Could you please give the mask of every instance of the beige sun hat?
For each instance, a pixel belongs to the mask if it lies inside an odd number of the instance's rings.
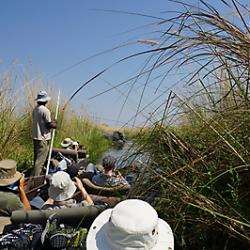
[[[40,102],[46,102],[52,99],[50,98],[52,97],[49,97],[46,91],[42,90],[43,91],[39,91],[35,100],[35,101]]]
[[[61,142],[61,146],[64,147],[68,147],[72,145],[73,141],[71,138],[66,138]]]
[[[172,231],[168,223],[158,217],[157,213],[151,205],[144,201],[136,199],[129,199],[121,202],[112,209],[108,209],[101,213],[94,221],[88,233],[86,242],[87,250],[133,250],[137,249],[146,250],[174,250],[174,239]]]
[[[62,171],[59,171],[52,175],[52,176],[50,180],[50,185],[48,191],[49,198],[53,199],[55,201],[63,201],[68,199],[72,197],[76,190],[76,187],[74,183],[66,172]]]
[[[10,159],[6,159],[1,161],[0,162],[0,186],[7,186],[16,182],[20,179],[22,175],[20,172],[16,171],[16,161]]]

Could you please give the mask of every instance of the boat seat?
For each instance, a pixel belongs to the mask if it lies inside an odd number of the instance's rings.
[[[48,184],[46,183],[45,182],[45,175],[41,175],[43,176],[36,176],[28,177],[25,181],[25,190],[28,200],[31,200],[38,195],[39,191],[42,189],[47,188]]]

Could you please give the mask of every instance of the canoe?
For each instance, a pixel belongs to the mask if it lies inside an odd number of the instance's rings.
[[[113,207],[123,199],[123,195],[127,193],[129,189],[129,187],[123,185],[111,188],[104,187],[100,187],[93,184],[90,180],[86,179],[82,179],[83,184],[89,194],[94,202],[101,202],[99,201],[106,203],[111,207]],[[46,193],[49,186],[48,182],[44,184],[45,176],[39,176],[37,177],[30,177],[26,179],[26,194],[29,201],[30,201],[37,196],[41,195],[41,193],[45,194],[47,197]],[[80,202],[82,198],[81,193],[78,191],[74,194],[73,198]]]
[[[59,153],[60,153],[64,156],[68,158],[72,159],[76,162],[80,161],[81,160],[87,159],[88,158],[88,154],[87,150],[80,149],[76,151],[76,150],[67,149],[59,148],[53,148],[52,151],[52,157]]]
[[[40,224],[44,225],[49,217],[54,213],[59,218],[61,222],[74,227],[83,226],[81,227],[89,228],[96,217],[103,211],[108,207],[101,205],[97,205],[95,206],[84,207],[70,208],[65,208],[53,210],[19,210],[12,212],[11,218],[10,218],[12,225],[17,225],[21,223],[27,223]]]
[[[112,187],[104,187],[98,186],[93,183],[88,179],[83,177],[82,182],[85,188],[89,194],[93,194],[109,196],[117,196],[119,197],[128,193],[130,186],[126,185],[120,185]]]

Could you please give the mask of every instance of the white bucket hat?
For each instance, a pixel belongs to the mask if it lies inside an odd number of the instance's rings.
[[[174,250],[174,239],[172,231],[168,223],[158,217],[157,213],[153,207],[144,201],[135,199],[129,199],[121,202],[112,209],[106,210],[99,215],[92,224],[87,237],[86,245],[88,250],[133,250],[137,249],[146,250]]]
[[[74,183],[70,178],[69,174],[63,171],[59,171],[52,175],[52,176],[50,180],[50,185],[48,191],[49,197],[55,201],[63,201],[68,199],[72,197],[76,190],[76,187]]]
[[[39,91],[35,100],[35,101],[40,102],[46,102],[52,99],[51,98],[51,97],[48,96],[46,91]]]
[[[71,138],[66,138],[61,142],[61,146],[64,147],[68,147],[72,145],[73,141]]]

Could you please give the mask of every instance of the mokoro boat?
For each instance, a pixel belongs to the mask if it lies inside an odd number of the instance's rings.
[[[97,205],[95,206],[83,207],[71,208],[67,208],[52,210],[20,210],[12,212],[11,218],[10,218],[12,225],[17,225],[21,223],[27,223],[40,224],[44,225],[49,217],[54,213],[59,218],[61,222],[74,227],[81,226],[87,228],[89,228],[96,217],[103,211],[108,207],[101,205]]]
[[[101,202],[99,201],[106,203],[111,207],[113,207],[123,199],[123,195],[124,195],[128,192],[129,188],[130,187],[122,185],[120,186],[110,188],[97,186],[92,183],[89,179],[82,179],[83,184],[89,194],[94,202]],[[45,184],[45,176],[43,175],[44,176],[31,177],[27,178],[26,181],[26,194],[29,201],[30,201],[37,196],[43,194],[45,194],[45,198],[47,195],[47,190],[49,186],[48,181]],[[82,197],[81,198],[81,194],[78,190],[78,192],[76,192],[73,198],[80,202]]]
[[[113,187],[104,187],[98,186],[92,183],[89,179],[83,177],[82,182],[85,188],[89,194],[93,194],[109,196],[117,196],[119,197],[129,192],[130,186],[126,185],[121,185]]]
[[[87,150],[80,149],[76,151],[76,150],[67,149],[59,148],[53,148],[52,151],[52,159],[55,155],[56,157],[56,154],[60,153],[64,156],[68,158],[73,159],[76,163],[80,161],[81,160],[87,159],[88,158],[88,154]]]

